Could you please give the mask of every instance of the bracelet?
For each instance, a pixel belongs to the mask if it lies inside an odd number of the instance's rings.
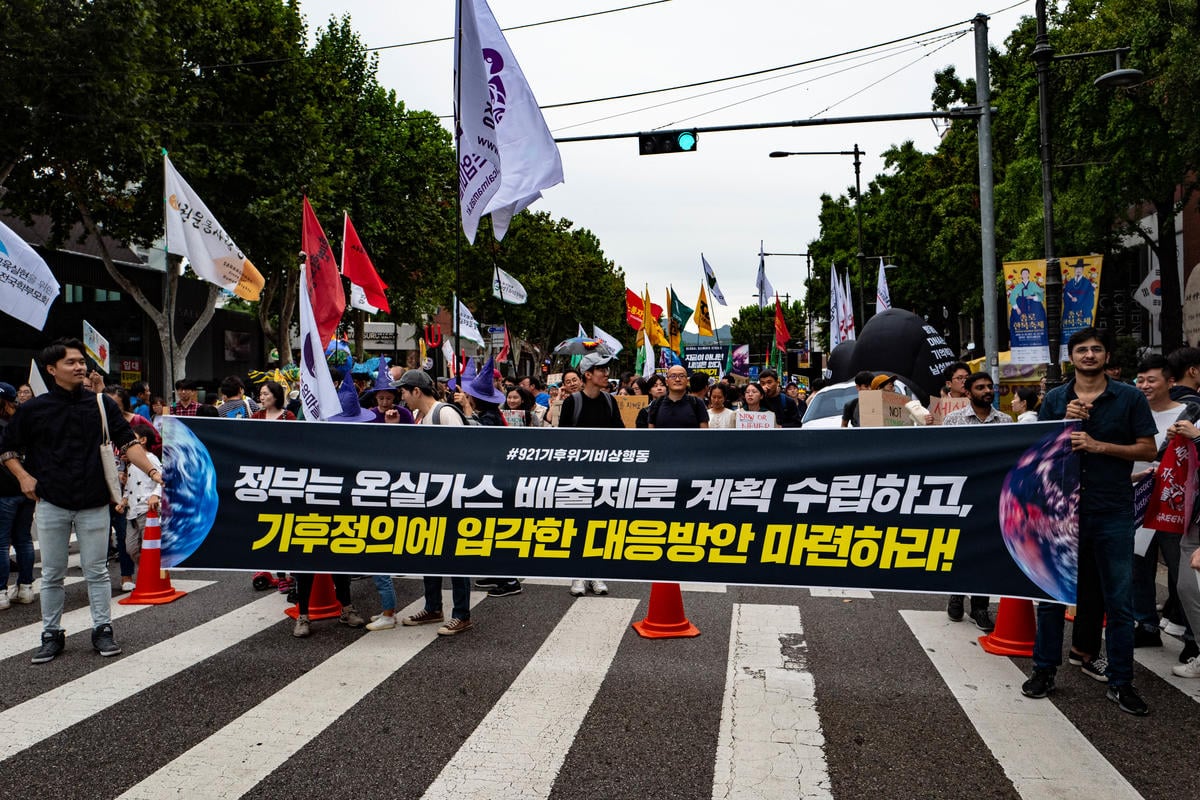
[[[161,474],[159,469],[152,469],[148,474],[149,477],[152,477],[157,474]]]

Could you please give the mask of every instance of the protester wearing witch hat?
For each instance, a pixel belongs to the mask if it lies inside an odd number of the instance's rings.
[[[387,357],[380,357],[376,380],[373,387],[363,392],[360,398],[360,404],[367,409],[372,409],[374,416],[371,422],[380,423],[413,424],[414,419],[410,411],[402,405],[397,406],[397,392],[393,387]]]

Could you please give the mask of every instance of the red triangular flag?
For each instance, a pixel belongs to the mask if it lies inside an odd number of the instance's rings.
[[[504,326],[504,336],[502,349],[496,359],[497,363],[503,363],[507,361],[509,357],[510,347],[510,341],[506,323]]]
[[[342,259],[342,274],[352,283],[351,298],[351,306],[372,313],[380,310],[390,313],[390,308],[384,290],[388,287],[380,278],[363,246],[347,213],[344,218],[344,229]],[[354,286],[361,290],[369,307],[363,308]]]
[[[302,250],[307,255],[306,285],[318,333],[322,342],[327,345],[333,337],[345,309],[346,300],[337,265],[330,246],[308,200],[304,196],[303,205]]]

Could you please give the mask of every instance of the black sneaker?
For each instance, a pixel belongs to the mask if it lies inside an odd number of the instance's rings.
[[[519,581],[514,580],[508,580],[496,586],[487,592],[488,597],[500,597],[518,594],[522,593],[523,589]]]
[[[92,635],[93,648],[103,657],[111,657],[121,654],[122,650],[115,642],[113,635],[113,630],[111,624],[103,624],[94,628]]]
[[[1091,657],[1082,654],[1074,650],[1070,650],[1068,656],[1068,663],[1073,666],[1081,666],[1088,661]]]
[[[1108,677],[1106,673],[1108,663],[1106,659],[1102,657],[1097,657],[1080,663],[1080,669],[1083,674],[1097,681],[1104,683],[1108,683]]]
[[[1162,641],[1160,633],[1156,630],[1150,630],[1140,626],[1135,629],[1134,636],[1134,647],[1162,647]]]
[[[474,586],[478,588],[489,589],[499,586],[505,583],[507,579],[492,577],[486,577],[482,578],[479,578],[474,581]]]
[[[42,632],[41,641],[41,646],[32,658],[30,663],[37,664],[46,663],[51,661],[65,650],[65,633],[61,630],[52,631],[48,630]]]
[[[960,595],[952,595],[949,599],[947,609],[947,614],[950,620],[957,622],[962,620],[964,616],[964,596]]]
[[[1137,716],[1145,716],[1150,712],[1144,700],[1140,697],[1132,685],[1124,686],[1110,686],[1106,694],[1108,699],[1118,704],[1122,711]]]
[[[1178,657],[1179,663],[1184,664],[1188,663],[1191,659],[1200,655],[1200,646],[1198,646],[1196,641],[1187,641]]]
[[[989,611],[986,607],[970,611],[970,618],[978,628],[986,633],[994,630],[995,626]]]
[[[1036,699],[1044,698],[1055,689],[1055,672],[1051,669],[1043,669],[1035,668],[1030,678],[1023,683],[1021,690],[1024,696]]]

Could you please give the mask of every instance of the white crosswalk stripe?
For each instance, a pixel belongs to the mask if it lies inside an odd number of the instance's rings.
[[[239,798],[292,756],[437,637],[437,624],[406,629],[404,637],[379,633],[363,636],[222,729],[121,795],[123,800],[158,800],[163,797],[218,798]],[[420,611],[424,606],[423,598],[398,612],[400,618]],[[474,606],[487,595],[472,592],[470,605]],[[214,770],[216,764],[227,765]]]
[[[7,758],[131,696],[137,692],[188,668],[284,619],[279,596],[267,596],[146,649],[127,655],[77,679],[0,713],[0,728],[10,732],[0,739],[0,760]]]
[[[1024,699],[1019,690],[1026,677],[1009,659],[988,655],[960,625],[948,621],[944,612],[904,611],[900,612],[966,714],[1024,800],[1059,800],[1070,797],[1102,797],[1112,800],[1142,797],[1048,699]]]
[[[824,751],[825,743],[815,702],[815,684],[805,665],[807,654],[799,612],[796,606],[734,605],[730,638],[727,681],[724,695],[712,796],[714,800],[780,800],[832,798]]]
[[[870,591],[862,589],[843,589],[814,587],[809,590],[812,597],[818,597],[860,599],[872,599],[873,595]]]
[[[1138,648],[1134,650],[1135,660],[1189,697],[1200,704],[1200,680],[1176,677],[1170,670],[1179,663],[1178,658],[1183,646],[1179,641],[1170,636],[1162,635],[1163,647]]]
[[[504,786],[507,794],[529,800],[548,797],[557,773],[604,677],[623,635],[627,630],[639,601],[610,598],[577,600],[517,679],[424,794],[425,800],[455,800],[466,797],[487,797],[496,786]]]

